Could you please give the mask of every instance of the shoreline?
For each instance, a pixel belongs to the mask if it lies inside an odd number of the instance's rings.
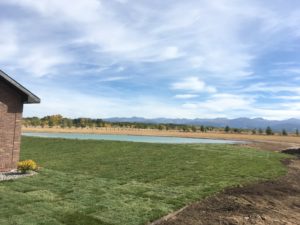
[[[229,140],[229,138],[218,138],[202,137],[198,137],[196,134],[198,133],[192,133],[190,131],[191,135],[190,136],[188,132],[172,131],[149,130],[143,129],[118,129],[120,128],[112,129],[93,129],[69,128],[22,128],[22,132],[27,133],[54,133],[77,134],[85,134],[114,135],[135,136],[139,136],[162,137],[172,137],[185,138],[200,139],[198,138],[204,139],[227,140]]]
[[[294,136],[284,136],[274,135],[270,136],[266,135],[240,134],[233,133],[205,132],[206,133],[198,132],[184,132],[173,130],[164,130],[146,129],[124,128],[61,128],[55,127],[51,128],[31,127],[22,127],[22,132],[49,133],[67,133],[90,134],[115,135],[124,135],[147,136],[174,137],[191,138],[211,139],[220,140],[246,141],[249,141],[259,143],[270,143],[283,145],[289,147],[300,147],[300,137]]]

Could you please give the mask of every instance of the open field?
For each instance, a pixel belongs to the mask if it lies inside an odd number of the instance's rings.
[[[165,131],[167,130],[144,129],[122,128],[51,128],[29,127],[24,127],[21,129],[25,132],[52,132],[78,133],[82,133],[105,134],[142,135],[155,136],[169,136],[180,137],[203,138],[217,139],[240,140],[258,142],[270,143],[274,143],[275,150],[290,147],[300,147],[300,137],[289,135],[291,136],[269,135],[259,135],[245,134],[227,133],[205,132],[206,133],[198,132],[182,132],[173,130]],[[271,146],[268,144],[267,148]]]
[[[118,224],[122,225],[145,224],[182,207],[187,204],[204,198],[220,191],[226,187],[239,185],[261,180],[273,179],[286,173],[286,169],[279,161],[288,156],[279,153],[259,151],[245,146],[231,145],[196,144],[190,145],[153,144],[122,142],[82,140],[49,139],[24,137],[22,145],[22,159],[32,159],[38,162],[43,168],[38,175],[14,181],[0,182],[0,224],[18,224],[22,225],[43,224],[55,225],[66,224],[72,225],[107,224]]]

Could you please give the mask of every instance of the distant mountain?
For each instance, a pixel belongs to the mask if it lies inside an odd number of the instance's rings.
[[[261,128],[264,129],[269,126],[275,131],[279,131],[285,129],[290,132],[292,132],[299,128],[300,131],[300,119],[293,118],[285,120],[268,120],[261,118],[252,118],[254,119],[246,118],[242,118],[230,119],[226,118],[204,119],[197,118],[195,119],[183,119],[185,118],[180,119],[160,118],[148,119],[140,117],[123,118],[116,117],[112,118],[103,119],[106,121],[113,122],[128,122],[151,123],[157,124],[161,123],[163,124],[166,123],[176,124],[197,125],[203,125],[208,126],[223,127],[228,126],[233,128],[252,129],[256,128],[257,129]]]

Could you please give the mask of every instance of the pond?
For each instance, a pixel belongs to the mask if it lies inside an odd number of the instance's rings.
[[[70,133],[44,133],[30,132],[26,132],[22,134],[25,136],[37,137],[52,138],[80,139],[89,140],[99,140],[122,141],[136,142],[157,143],[161,143],[178,144],[201,143],[208,144],[206,143],[217,144],[234,144],[241,143],[241,141],[225,140],[208,139],[192,138],[173,137],[153,136],[147,136],[125,135],[120,135],[98,134],[92,134]]]

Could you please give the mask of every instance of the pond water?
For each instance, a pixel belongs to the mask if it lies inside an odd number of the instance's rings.
[[[188,144],[189,143],[203,143],[208,144],[206,143],[219,144],[234,144],[241,143],[240,141],[224,140],[207,139],[193,138],[170,137],[156,136],[147,136],[125,135],[115,135],[91,134],[69,133],[36,133],[26,132],[22,134],[25,136],[39,137],[50,138],[60,138],[73,139],[96,140],[100,140],[123,141],[136,142],[157,143],[184,144],[184,143]]]

